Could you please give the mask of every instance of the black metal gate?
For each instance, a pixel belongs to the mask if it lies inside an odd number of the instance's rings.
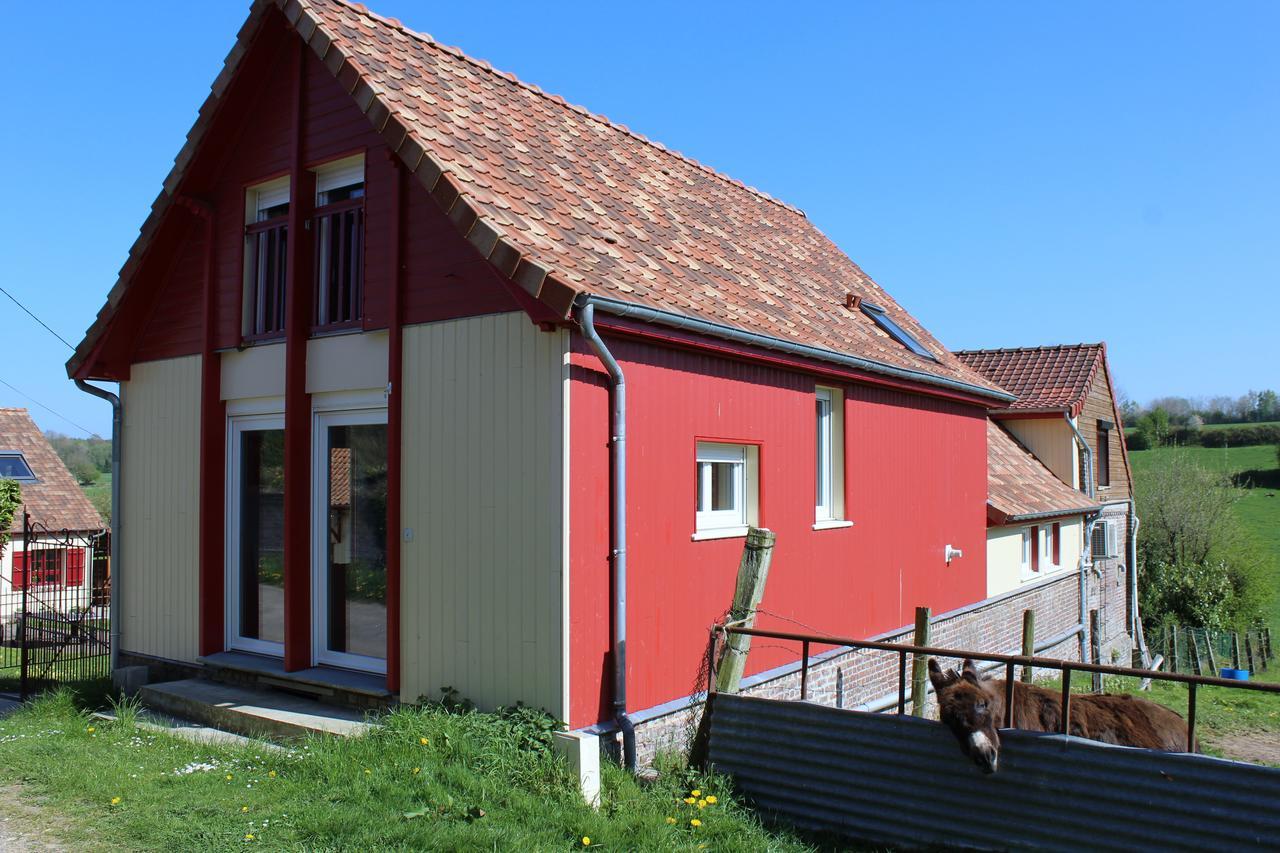
[[[23,535],[10,544],[10,558],[0,578],[0,691],[16,691],[24,698],[56,685],[92,681],[110,676],[110,537],[107,531],[52,531],[24,514]]]

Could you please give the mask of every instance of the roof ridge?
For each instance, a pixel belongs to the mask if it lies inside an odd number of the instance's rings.
[[[1098,348],[1105,348],[1105,342],[1092,343],[1082,342],[1071,344],[1051,344],[1031,346],[1013,347],[967,349],[952,350],[952,354],[1002,353],[1025,352],[1044,350],[1052,350]]]
[[[803,218],[809,218],[803,210],[680,152],[672,149],[600,114],[594,113],[583,106],[569,102],[563,96],[547,92],[535,84],[524,81],[511,72],[499,70],[486,61],[469,55],[459,47],[443,44],[428,33],[413,30],[397,19],[375,13],[363,4],[354,0],[331,0],[371,19],[391,27],[411,38],[450,54],[481,70],[506,80],[526,90],[623,134],[727,183],[761,198]]]

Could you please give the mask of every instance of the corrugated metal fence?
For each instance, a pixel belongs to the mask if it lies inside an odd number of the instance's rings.
[[[873,843],[913,847],[948,845],[988,849],[1095,850],[1205,850],[1280,849],[1280,770],[1196,755],[1180,755],[1117,747],[1065,736],[1013,731],[1001,732],[1000,772],[986,776],[964,756],[951,733],[939,723],[911,717],[862,713],[803,703],[721,694],[714,696],[709,753],[716,770],[733,775],[737,786],[760,809],[800,828],[829,832]]]

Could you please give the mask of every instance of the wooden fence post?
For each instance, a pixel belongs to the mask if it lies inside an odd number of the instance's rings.
[[[1034,639],[1035,633],[1035,610],[1028,609],[1023,612],[1022,644],[1021,655],[1029,657],[1033,657],[1035,653]],[[1022,671],[1021,680],[1025,683],[1033,683],[1033,666],[1024,666]]]
[[[1257,670],[1254,647],[1250,633],[1246,630],[1244,638],[1245,659],[1247,667],[1251,674],[1256,674]]]
[[[1172,650],[1170,671],[1175,673],[1179,672],[1179,636],[1181,629],[1175,622],[1171,627]]]
[[[1262,629],[1264,648],[1264,656],[1267,661],[1274,660],[1274,653],[1271,642],[1270,626],[1267,626]]]
[[[1090,652],[1093,663],[1098,664],[1102,663],[1101,656],[1100,622],[1098,609],[1091,609],[1089,615]],[[1101,693],[1103,688],[1101,672],[1092,672],[1091,687],[1093,693]]]
[[[913,658],[912,685],[912,715],[919,717],[924,716],[927,693],[927,657],[917,653]],[[931,609],[927,607],[916,607],[915,630],[913,644],[919,646],[928,646],[930,642],[930,627]]]
[[[1232,667],[1238,670],[1242,668],[1241,647],[1239,632],[1234,630],[1231,635],[1232,643]]]
[[[1219,675],[1220,671],[1215,650],[1215,637],[1211,634],[1208,628],[1205,632],[1206,640],[1206,649],[1209,666],[1209,674],[1215,677]]]
[[[733,600],[728,620],[742,627],[754,627],[756,609],[763,595],[776,538],[774,533],[766,529],[752,527],[748,531],[739,566]],[[718,692],[732,694],[738,692],[751,642],[750,635],[729,634],[718,670],[716,688]]]

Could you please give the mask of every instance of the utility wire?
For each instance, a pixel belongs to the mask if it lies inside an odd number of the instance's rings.
[[[45,323],[24,305],[15,297],[0,285],[0,292],[6,296],[41,326],[43,327],[74,352],[75,347]]]
[[[99,437],[98,433],[89,430],[35,399],[24,393],[3,379],[0,379],[0,383],[15,393],[36,405],[75,427],[89,436],[95,438]]]

